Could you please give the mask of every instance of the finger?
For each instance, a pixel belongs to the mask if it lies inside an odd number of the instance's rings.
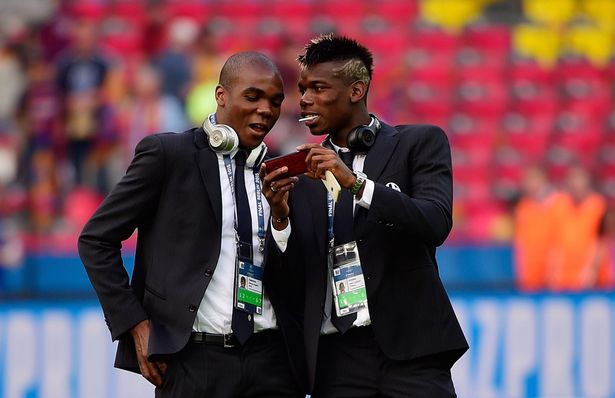
[[[161,373],[156,364],[151,362],[147,361],[148,375],[150,377],[146,377],[151,383],[158,387],[162,385],[162,377]]]
[[[298,182],[299,178],[295,176],[286,178],[278,180],[277,180],[271,183],[270,186],[271,191],[278,195],[281,190],[287,191],[290,189],[289,186],[294,184],[294,183]]]
[[[306,164],[308,165],[308,169],[313,160],[312,159],[316,156],[323,156],[321,155],[328,153],[326,152],[331,152],[335,154],[334,152],[329,150],[329,149],[318,146],[319,147],[315,147],[311,148],[306,157]]]
[[[270,185],[271,183],[272,182],[280,178],[285,175],[288,171],[288,167],[287,166],[283,166],[271,172],[266,174],[263,180],[263,181],[266,185]]]
[[[289,191],[294,188],[295,183],[291,183],[289,184],[279,188],[277,195],[279,195],[283,196],[288,195],[288,191]]]
[[[319,144],[311,143],[307,143],[296,147],[296,150],[299,151],[314,148],[323,147]]]
[[[167,363],[164,361],[156,361],[155,363],[159,370],[162,376],[163,374],[163,377],[166,373],[167,369]]]
[[[259,170],[259,177],[262,182],[267,173],[266,168],[266,164],[264,163],[262,163]]]

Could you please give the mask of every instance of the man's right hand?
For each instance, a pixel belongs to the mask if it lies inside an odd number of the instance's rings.
[[[130,332],[134,340],[137,359],[141,373],[148,381],[158,387],[162,386],[162,377],[166,371],[166,363],[163,361],[151,362],[147,360],[148,350],[148,345],[150,329],[149,324],[149,320],[145,320],[140,322],[132,328]]]

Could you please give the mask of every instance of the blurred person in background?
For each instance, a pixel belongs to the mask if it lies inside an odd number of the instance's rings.
[[[586,280],[588,286],[603,290],[611,290],[615,289],[615,210],[609,206],[602,218],[598,233],[598,239],[587,272]]]
[[[598,244],[600,224],[606,210],[606,200],[602,195],[594,190],[590,173],[587,169],[580,165],[570,165],[566,174],[564,185],[564,193],[557,207],[555,215],[555,227],[554,258],[547,272],[547,283],[550,290],[557,291],[579,291],[594,288],[597,275],[601,273],[603,268],[607,267],[605,258],[601,259],[600,264],[596,264],[596,248]]]
[[[423,125],[404,125],[393,127],[381,122],[367,110],[367,97],[372,78],[373,58],[370,51],[352,39],[325,34],[312,40],[298,59],[301,71],[299,80],[301,117],[312,117],[305,123],[314,136],[328,135],[322,145],[306,144],[297,148],[309,150],[306,161],[309,170],[290,191],[289,210],[272,224],[277,230],[291,229],[286,250],[269,254],[281,260],[284,268],[301,267],[305,268],[305,342],[309,381],[313,397],[454,397],[455,393],[450,371],[452,365],[469,348],[439,276],[435,253],[446,238],[452,226],[452,170],[449,144],[445,134],[439,127]],[[322,183],[326,171],[330,171],[342,187],[337,205]],[[264,179],[263,189],[266,195],[269,190],[279,191],[285,184],[269,174]],[[338,288],[340,282],[347,283],[346,296],[341,297]],[[350,297],[353,305],[342,310],[343,300]]]
[[[105,111],[103,90],[108,69],[108,63],[98,51],[98,24],[86,19],[74,19],[71,25],[70,46],[60,55],[57,70],[57,81],[62,101],[62,129],[65,133],[67,146],[67,153],[73,177],[71,181],[73,185],[79,186],[87,183],[92,186],[97,185],[98,171],[93,169],[94,181],[86,181],[86,170],[97,141],[105,135],[103,131],[108,115]],[[102,186],[103,192],[107,188]]]
[[[0,36],[0,87],[2,87],[2,95],[0,95],[0,134],[11,129],[12,117],[18,109],[19,100],[27,83],[27,77],[24,72],[20,60],[17,43],[11,43],[12,38]]]
[[[262,201],[258,168],[267,151],[263,139],[278,119],[284,96],[280,73],[272,61],[260,53],[246,52],[232,55],[223,66],[215,92],[218,109],[208,116],[202,127],[176,133],[148,135],[137,144],[134,158],[125,175],[87,223],[79,239],[79,253],[98,296],[113,340],[119,340],[115,366],[139,373],[156,386],[156,397],[305,397],[301,385],[302,360],[288,361],[291,350],[300,359],[303,354],[299,320],[293,318],[289,307],[295,305],[296,288],[287,282],[300,277],[292,274],[293,268],[283,269],[263,264],[270,250],[264,246],[266,235],[270,230],[270,214],[276,218],[285,211],[284,190]],[[121,245],[136,229],[138,234],[133,277],[131,282],[121,258]],[[252,289],[247,293],[238,287],[240,278],[247,275]]]
[[[136,146],[145,136],[159,132],[183,131],[189,127],[179,99],[174,96],[165,94],[161,91],[162,77],[160,71],[155,65],[148,63],[143,63],[135,73],[132,92],[122,109],[120,118],[123,132],[122,143],[124,166],[131,160]]]
[[[216,103],[210,94],[215,88],[217,84],[217,73],[224,62],[226,58],[219,49],[217,40],[209,26],[204,26],[196,38],[192,55],[191,66],[193,78],[186,97],[186,112],[189,118],[192,123],[199,123],[203,114],[208,114],[215,111],[216,107]]]
[[[521,191],[520,198],[514,209],[514,237],[513,242],[516,285],[521,290],[527,292],[544,290],[547,286],[547,272],[550,262],[554,260],[554,247],[557,224],[557,206],[562,201],[561,193],[555,190],[550,181],[544,168],[536,165],[528,167],[525,171],[521,183]]]
[[[25,68],[29,79],[17,113],[17,118],[23,142],[20,165],[20,174],[28,193],[28,205],[31,227],[34,232],[41,233],[49,232],[57,215],[59,205],[58,201],[59,185],[57,173],[58,156],[61,140],[58,114],[60,107],[60,100],[54,79],[54,69],[52,65],[46,62],[41,53],[32,48],[26,59]]]
[[[167,39],[166,44],[160,53],[154,59],[154,63],[158,69],[162,77],[161,82],[161,90],[164,95],[175,97],[183,106],[192,78],[192,72],[191,67],[192,57],[191,50],[198,33],[198,26],[192,19],[186,18],[179,18],[171,22],[167,31]]]

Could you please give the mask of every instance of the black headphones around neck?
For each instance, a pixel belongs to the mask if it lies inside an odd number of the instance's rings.
[[[371,120],[368,125],[361,125],[355,128],[348,134],[347,141],[348,147],[352,152],[362,154],[367,152],[373,145],[375,141],[376,135],[379,131],[381,127],[381,123],[375,115],[369,113]],[[326,141],[330,141],[330,137],[328,137]]]
[[[224,124],[217,124],[215,121],[215,113],[212,113],[205,119],[202,127],[206,134],[208,143],[211,149],[215,152],[223,154],[229,154],[238,149],[239,143],[239,137],[232,127]],[[259,146],[251,150],[246,160],[246,166],[252,168],[260,166],[267,152],[267,145],[262,141]]]

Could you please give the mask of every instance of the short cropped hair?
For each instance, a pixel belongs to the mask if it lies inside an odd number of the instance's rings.
[[[309,44],[305,46],[305,54],[301,55],[297,58],[302,69],[306,69],[321,63],[335,61],[348,61],[340,68],[334,71],[348,84],[361,80],[369,87],[373,73],[373,57],[371,52],[367,48],[360,44],[355,40],[342,36],[335,36],[331,33],[329,34],[321,35],[311,40]]]
[[[232,88],[235,80],[242,72],[245,67],[262,67],[271,70],[281,79],[281,75],[277,67],[273,61],[265,55],[259,52],[251,51],[246,51],[234,54],[229,57],[224,64],[221,70],[219,78],[219,84],[228,89]]]

